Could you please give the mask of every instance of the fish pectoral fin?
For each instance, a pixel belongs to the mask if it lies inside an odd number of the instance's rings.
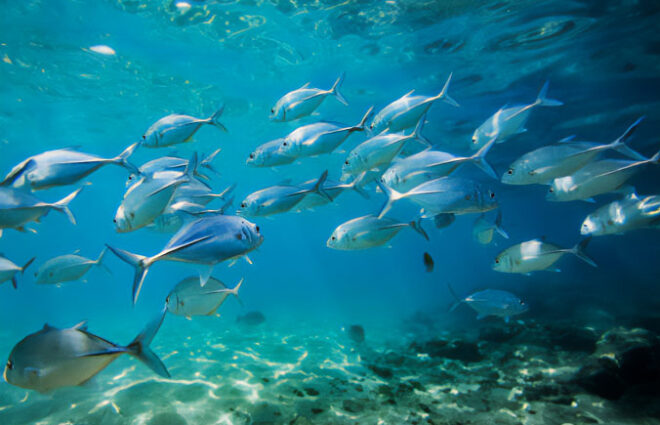
[[[246,262],[251,265],[253,265],[253,263],[251,259],[250,259],[248,255],[244,255],[243,257]]]
[[[163,191],[173,186],[181,183],[181,181],[177,180],[173,180],[145,195],[145,198],[148,198],[154,196]]]
[[[363,236],[369,234],[369,231],[365,230],[363,231],[361,231],[355,234],[354,235],[352,238],[353,241],[356,241],[358,238]]]
[[[214,237],[213,235],[207,235],[202,237],[201,237],[185,243],[178,246],[167,249],[163,251],[155,256],[151,258],[152,263],[168,255],[172,254],[201,242],[203,242]]]
[[[97,351],[78,354],[76,357],[93,357],[100,356],[117,354],[121,354],[127,352],[127,349],[123,348],[124,347],[113,346],[115,347],[110,347],[104,350]]]

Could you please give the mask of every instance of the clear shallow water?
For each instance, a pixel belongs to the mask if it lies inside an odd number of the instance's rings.
[[[424,134],[437,146],[461,154],[474,129],[502,105],[532,101],[543,82],[550,79],[550,96],[566,103],[560,108],[541,108],[532,114],[527,132],[494,149],[488,158],[499,174],[522,153],[574,133],[588,140],[611,141],[640,115],[647,115],[631,144],[647,156],[657,151],[659,42],[655,29],[658,7],[653,1],[418,2],[191,2],[189,9],[171,2],[54,2],[4,3],[0,23],[0,166],[5,172],[26,157],[56,147],[73,146],[103,156],[114,156],[139,138],[153,121],[171,112],[207,117],[223,102],[228,135],[206,127],[195,136],[195,142],[175,147],[179,155],[223,149],[215,163],[222,174],[212,182],[217,190],[237,182],[236,198],[288,178],[305,181],[327,168],[338,179],[343,154],[320,157],[275,170],[246,168],[246,156],[260,143],[283,136],[302,123],[326,118],[354,125],[371,104],[378,109],[414,88],[418,93],[437,94],[450,71],[455,73],[450,92],[462,108],[439,103],[431,108]],[[513,354],[544,334],[539,324],[561,320],[566,327],[591,325],[601,333],[616,325],[631,327],[656,314],[658,306],[656,232],[646,231],[594,239],[588,251],[601,267],[593,269],[572,258],[561,259],[562,273],[541,273],[530,277],[495,273],[489,268],[493,257],[510,242],[484,247],[471,240],[472,216],[464,216],[441,232],[426,224],[432,242],[424,242],[413,232],[402,231],[387,248],[358,252],[331,251],[324,244],[336,225],[379,208],[384,197],[374,192],[370,201],[350,193],[325,208],[253,220],[261,226],[266,242],[251,257],[255,264],[219,265],[214,275],[232,286],[243,276],[244,310],[232,299],[222,306],[221,317],[193,321],[168,316],[154,344],[177,382],[158,382],[148,370],[127,357],[115,361],[90,388],[68,389],[46,397],[2,383],[0,390],[2,423],[164,423],[173,410],[189,423],[243,423],[265,401],[281,412],[270,421],[289,423],[297,413],[313,423],[408,423],[411,412],[436,400],[429,416],[437,423],[469,418],[470,408],[487,415],[506,407],[522,423],[555,423],[523,410],[525,397],[484,406],[466,396],[454,412],[432,385],[449,385],[461,394],[471,392],[457,384],[479,385],[481,373],[443,380],[442,370],[464,367],[460,360],[394,365],[394,378],[381,378],[367,367],[388,349],[417,358],[409,343],[444,336],[479,341],[480,323],[466,307],[447,315],[452,299],[444,284],[449,281],[461,295],[486,287],[511,290],[530,303],[530,311],[520,318],[537,334],[500,346],[482,346],[484,368],[492,367],[498,350]],[[119,343],[130,341],[147,319],[155,315],[173,284],[196,271],[185,264],[160,263],[151,270],[136,308],[130,305],[131,268],[109,255],[107,263],[114,275],[94,269],[84,282],[56,288],[33,285],[30,269],[17,291],[4,283],[0,352],[8,354],[15,342],[47,323],[64,328],[87,318],[92,332]],[[38,265],[50,257],[80,250],[82,255],[96,257],[105,242],[148,255],[156,252],[169,238],[146,230],[118,235],[111,220],[124,192],[125,170],[108,166],[85,180],[92,182],[71,205],[79,223],[73,228],[61,214],[49,214],[32,235],[6,230],[0,242],[0,251],[20,264],[36,254]],[[578,240],[581,219],[595,207],[586,203],[547,203],[542,187],[514,187],[492,183],[498,194],[511,244],[544,235],[560,245],[571,246]],[[342,70],[347,73],[343,89],[349,108],[329,98],[315,116],[292,123],[269,122],[269,110],[280,96],[308,81],[317,87],[329,87]],[[634,419],[626,401],[605,404],[591,414],[614,423],[656,423],[653,415],[642,412]],[[376,384],[396,388],[409,375],[428,375],[420,399],[379,395]],[[533,364],[533,355],[524,354],[514,368],[501,366],[502,391],[520,386],[518,371]],[[251,310],[263,311],[267,322],[248,333],[234,323],[235,316]],[[632,181],[641,194],[657,193],[658,169],[647,169]],[[354,322],[366,327],[368,349],[354,346],[340,328]],[[311,381],[326,399],[317,415],[304,407],[318,399],[294,395]],[[353,379],[367,387],[360,412],[344,410],[343,400],[354,399]],[[559,354],[548,360],[552,368],[579,367],[581,359]],[[429,316],[432,326],[409,328],[405,320],[419,310]],[[143,150],[131,157],[137,165],[174,150]],[[57,200],[72,190],[68,186],[37,194],[46,200]],[[435,273],[425,274],[421,257],[427,250],[437,263]],[[108,44],[117,54],[101,56],[88,48]],[[409,204],[394,212],[403,219],[414,210]],[[460,173],[482,180],[481,174],[467,166]],[[585,418],[557,415],[564,422],[589,422]],[[344,146],[348,149],[364,139],[354,134]],[[565,405],[539,400],[540,405],[562,410]],[[535,345],[546,355],[553,350],[551,343]]]

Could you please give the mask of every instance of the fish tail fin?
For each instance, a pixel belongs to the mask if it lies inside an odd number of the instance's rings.
[[[242,300],[239,296],[239,290],[244,282],[244,278],[241,278],[234,288],[229,291],[237,300],[241,305],[241,306],[245,306]]]
[[[455,300],[455,301],[451,306],[449,310],[449,312],[453,312],[463,302],[456,294],[454,290],[448,281],[447,280],[446,284],[449,291],[451,295]]]
[[[405,196],[405,195],[389,187],[381,182],[377,180],[376,183],[381,190],[388,198],[379,213],[378,218],[382,218],[391,208],[394,203]]]
[[[126,348],[127,352],[141,361],[157,374],[163,377],[170,378],[171,376],[161,359],[151,350],[149,346],[157,333],[164,319],[166,310],[164,308],[160,315],[147,324],[147,325]]]
[[[489,151],[496,142],[498,137],[493,137],[473,155],[469,157],[472,163],[473,163],[488,175],[493,178],[497,179],[497,175],[491,165],[487,162],[485,157]]]
[[[68,205],[79,193],[83,188],[81,187],[54,204],[51,204],[52,207],[58,211],[66,214],[70,222],[75,225],[77,224],[76,219],[72,212],[68,207]]]
[[[217,175],[221,174],[213,167],[212,162],[222,149],[220,147],[213,152],[201,161],[199,165],[202,167],[206,168],[212,172]]]
[[[536,105],[549,107],[562,106],[563,102],[554,99],[550,99],[546,97],[549,85],[549,81],[546,81],[540,91],[535,102]]]
[[[460,106],[448,93],[449,86],[453,75],[453,72],[449,74],[448,78],[445,83],[442,90],[435,98],[435,99],[439,99],[455,107],[460,107]]]
[[[183,176],[180,178],[185,182],[194,180],[197,174],[198,162],[198,156],[197,152],[193,152],[193,153],[185,168]]]
[[[657,151],[652,157],[647,160],[649,163],[658,164],[660,163],[660,151]]]
[[[329,91],[330,94],[334,95],[337,99],[337,100],[343,104],[348,106],[348,103],[339,90],[343,81],[345,76],[345,72],[342,72],[338,79],[335,82]]]
[[[364,171],[356,177],[354,179],[349,185],[350,189],[354,190],[356,192],[361,196],[366,199],[370,199],[370,195],[366,192],[362,186],[363,181],[367,173],[368,172]]]
[[[101,268],[109,274],[111,275],[113,274],[112,272],[103,262],[104,259],[108,249],[106,246],[101,252],[98,257],[95,261],[96,266]]]
[[[109,161],[113,163],[123,167],[128,170],[131,174],[140,175],[139,169],[134,165],[127,160],[134,152],[139,145],[139,141],[129,146],[116,157]]]
[[[225,132],[228,132],[227,128],[222,124],[219,120],[224,111],[224,105],[221,105],[208,120],[208,124],[212,125],[216,127]]]
[[[509,239],[509,236],[502,226],[502,214],[501,209],[498,209],[498,213],[495,222],[495,231],[499,234],[506,239]]]
[[[322,196],[329,200],[331,202],[333,201],[332,197],[327,193],[323,187],[323,185],[327,179],[328,171],[329,170],[325,170],[319,178],[313,187],[310,191],[311,192],[317,193]]]
[[[424,229],[423,229],[421,224],[422,220],[423,219],[419,218],[416,220],[412,220],[414,221],[409,222],[409,224],[411,228],[412,229],[418,233],[428,241],[430,240],[428,235]]]
[[[597,263],[587,255],[585,250],[591,239],[591,237],[587,237],[574,246],[570,251],[571,253],[575,255],[582,260],[593,267],[597,267]]]
[[[133,305],[137,302],[142,285],[150,267],[154,260],[150,258],[140,255],[131,253],[127,251],[116,248],[106,244],[107,248],[111,250],[118,258],[135,268],[134,280],[133,282],[132,293]]]
[[[372,105],[367,111],[359,123],[355,126],[351,128],[352,130],[357,131],[363,131],[367,129],[366,123],[373,111],[374,107]]]
[[[414,129],[411,135],[411,137],[419,141],[428,147],[432,147],[432,145],[429,140],[424,137],[421,133],[424,127],[424,123],[426,119],[426,114],[424,114],[419,120]]]
[[[21,269],[21,274],[24,274],[25,270],[33,263],[36,258],[37,257],[33,257],[25,263]]]
[[[610,148],[625,156],[629,157],[636,160],[643,160],[647,159],[644,156],[632,149],[627,145],[632,135],[640,123],[645,119],[644,115],[636,120],[633,124],[628,127],[624,133],[609,145]]]

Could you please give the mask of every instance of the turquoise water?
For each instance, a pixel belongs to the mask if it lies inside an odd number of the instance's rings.
[[[657,350],[645,380],[617,384],[631,389],[614,401],[569,383],[583,366],[608,350],[606,333],[647,329],[642,346],[657,347],[660,268],[657,263],[657,230],[648,229],[593,239],[587,251],[600,267],[592,268],[570,255],[558,262],[561,273],[539,272],[530,276],[493,272],[492,259],[510,245],[542,236],[565,248],[579,242],[581,220],[597,207],[617,198],[614,194],[597,197],[597,202],[547,203],[543,186],[507,186],[467,164],[457,174],[489,185],[496,192],[509,240],[496,236],[492,244],[483,247],[471,238],[475,215],[459,216],[448,229],[436,229],[430,220],[424,222],[430,242],[405,229],[384,247],[357,252],[327,249],[326,241],[338,224],[379,210],[386,197],[368,184],[369,200],[353,192],[315,210],[251,218],[264,235],[264,243],[244,261],[217,264],[213,275],[232,287],[244,277],[239,303],[230,296],[215,316],[188,319],[168,314],[152,346],[173,377],[162,379],[128,356],[120,357],[86,386],[60,389],[46,395],[0,383],[0,424],[250,424],[576,423],[660,424],[657,402]],[[640,116],[645,116],[629,145],[647,157],[657,151],[660,40],[656,30],[660,7],[653,1],[300,1],[56,1],[1,2],[0,33],[0,169],[5,173],[29,156],[66,146],[110,158],[140,139],[150,125],[172,112],[207,118],[222,104],[228,134],[204,125],[189,143],[158,149],[139,148],[129,160],[138,166],[162,155],[208,154],[221,147],[210,183],[217,192],[236,182],[234,211],[249,193],[290,179],[295,183],[317,178],[324,169],[337,181],[347,152],[367,138],[361,133],[351,135],[339,152],[272,169],[246,167],[245,160],[257,146],[321,119],[355,125],[371,105],[378,110],[410,91],[435,96],[453,71],[449,92],[461,108],[437,101],[428,112],[424,134],[437,148],[459,155],[468,154],[472,132],[501,106],[531,103],[546,80],[550,82],[548,96],[563,101],[562,107],[534,109],[523,133],[493,148],[487,158],[499,176],[521,154],[576,133],[581,140],[611,142]],[[36,286],[33,273],[49,258],[80,250],[80,255],[95,259],[107,244],[145,255],[155,255],[171,237],[146,229],[118,234],[112,220],[126,190],[127,171],[110,164],[74,185],[34,193],[43,201],[57,201],[81,185],[84,191],[70,204],[78,225],[53,211],[27,234],[4,228],[0,251],[19,266],[37,256],[14,290],[9,282],[2,284],[0,353],[7,356],[18,341],[48,324],[63,328],[87,319],[90,333],[126,345],[160,309],[176,282],[198,273],[193,264],[158,262],[150,271],[136,305],[131,304],[132,268],[109,253],[104,262],[112,273],[94,267],[81,282]],[[270,110],[280,97],[310,81],[311,87],[328,89],[343,71],[346,76],[341,89],[348,107],[328,97],[312,116],[285,123],[269,121]],[[462,297],[484,288],[512,291],[529,305],[529,311],[505,324],[500,318],[475,319],[476,314],[464,305],[449,314],[452,298],[447,283]],[[650,165],[630,181],[640,194],[657,194],[659,169]],[[429,342],[457,340],[471,348],[437,354]],[[420,209],[403,200],[390,215],[408,222]],[[235,319],[253,310],[263,313],[266,322],[253,326]],[[345,331],[354,323],[363,326],[367,340],[358,343]],[[435,270],[427,274],[422,259],[425,251],[433,257]],[[572,337],[583,342],[578,348],[562,343]],[[502,342],[488,333],[508,334]]]

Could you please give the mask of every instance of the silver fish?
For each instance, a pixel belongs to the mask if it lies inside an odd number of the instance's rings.
[[[281,137],[280,139],[276,139],[261,145],[256,148],[254,152],[250,153],[246,163],[248,166],[255,167],[271,167],[290,164],[296,160],[295,157],[287,155],[280,149],[285,139]]]
[[[202,125],[212,125],[227,133],[226,127],[218,120],[224,111],[224,107],[220,107],[212,116],[206,119],[201,119],[186,115],[175,114],[171,114],[164,117],[152,124],[142,137],[141,145],[150,148],[164,147],[189,142]]]
[[[75,281],[80,279],[94,266],[101,267],[109,271],[102,263],[106,250],[104,248],[96,260],[92,260],[75,254],[62,255],[48,260],[41,266],[35,274],[35,283],[40,284],[57,284],[65,282]]]
[[[68,205],[78,194],[83,188],[78,189],[62,199],[54,203],[45,203],[28,193],[23,192],[16,189],[5,187],[0,187],[0,238],[4,228],[13,228],[19,231],[25,231],[25,225],[30,222],[37,222],[51,210],[55,210],[66,214],[70,221],[75,225],[76,221],[74,216],[68,207]]]
[[[527,131],[524,127],[532,110],[539,106],[544,106],[551,107],[564,105],[559,100],[548,99],[546,96],[549,83],[546,82],[540,91],[535,101],[529,104],[510,107],[505,106],[499,110],[476,129],[472,137],[471,149],[475,150],[479,149],[491,139],[496,138],[498,143],[502,143],[512,136]]]
[[[389,165],[392,160],[397,156],[406,143],[413,140],[417,140],[429,147],[432,145],[421,133],[424,124],[425,114],[420,119],[412,133],[408,135],[401,133],[383,133],[368,139],[354,148],[350,151],[342,166],[342,172],[344,176],[350,176],[371,170],[375,168]]]
[[[134,231],[150,224],[160,215],[161,215],[172,201],[177,190],[180,186],[194,180],[194,172],[197,166],[197,158],[196,153],[188,164],[184,174],[174,171],[162,171],[150,175],[146,175],[127,190],[113,220],[117,231],[121,233]]]
[[[423,115],[425,115],[435,100],[442,100],[451,105],[457,107],[459,106],[455,100],[449,96],[448,89],[452,76],[451,72],[441,92],[435,96],[422,96],[424,95],[413,96],[413,90],[388,105],[376,114],[370,126],[375,133],[379,133],[386,129],[390,132],[398,132],[415,126]]]
[[[633,161],[608,159],[591,162],[571,175],[554,179],[546,195],[546,200],[557,202],[580,200],[592,201],[592,197],[620,189],[625,183],[629,179],[647,165],[660,163],[660,150],[652,158],[640,161]]]
[[[126,185],[129,186],[141,176],[153,175],[158,172],[165,171],[175,171],[184,172],[189,163],[188,159],[170,156],[166,156],[155,159],[144,164],[139,169],[140,175],[132,174],[129,177]],[[208,156],[199,162],[199,167],[203,167],[217,174],[218,173],[211,163],[222,149],[217,149]],[[202,178],[208,180],[208,176],[202,174],[195,170],[195,177]]]
[[[646,159],[640,154],[628,147],[626,143],[643,118],[642,117],[629,127],[624,134],[611,143],[603,144],[591,142],[575,142],[572,137],[564,139],[557,144],[539,148],[524,155],[512,163],[501,179],[502,183],[514,185],[541,184],[546,184],[556,178],[571,175],[589,163],[603,152],[610,150],[616,151],[633,159],[640,160]]]
[[[429,240],[428,236],[421,226],[421,220],[406,223],[397,221],[389,218],[381,218],[371,215],[365,216],[353,219],[342,224],[337,227],[327,241],[326,245],[330,248],[340,250],[359,250],[382,246],[399,233],[398,232],[404,228],[410,228],[418,233],[427,240]]]
[[[16,275],[20,272],[22,275],[26,269],[30,266],[35,259],[35,257],[31,258],[25,265],[21,267],[13,263],[13,262],[1,255],[0,256],[0,285],[6,281],[11,280],[14,289],[17,289],[17,279]]]
[[[449,213],[458,214],[463,214],[489,211],[498,207],[493,191],[472,180],[453,177],[443,177],[422,184],[404,193],[401,193],[378,182],[379,187],[389,197],[379,213],[379,218],[385,215],[396,201],[403,199],[409,199],[425,209],[423,217],[432,217],[436,215]]]
[[[507,291],[488,289],[476,292],[462,299],[458,298],[450,286],[450,291],[457,302],[452,307],[450,311],[455,310],[459,305],[463,304],[467,305],[478,313],[477,320],[490,316],[500,317],[504,319],[507,324],[510,321],[510,317],[524,313],[529,309],[528,305],[515,295]]]
[[[530,274],[531,272],[544,270],[557,271],[560,269],[550,269],[564,254],[572,254],[593,267],[597,267],[596,263],[586,255],[585,250],[591,238],[586,238],[570,249],[560,248],[559,246],[536,239],[524,242],[510,247],[499,253],[492,264],[492,268],[496,271],[508,273],[513,273]]]
[[[396,190],[401,192],[409,190],[427,181],[450,175],[463,164],[468,163],[474,164],[492,178],[496,178],[496,174],[485,157],[497,140],[493,139],[472,156],[461,157],[445,152],[433,150],[426,150],[402,159],[396,160],[383,174],[381,181]]]
[[[272,186],[255,192],[247,196],[241,203],[239,213],[240,215],[257,216],[266,216],[286,212],[290,210],[305,198],[309,194],[315,193],[326,198],[331,202],[332,198],[324,189],[324,183],[327,178],[328,171],[326,170],[319,178],[314,185],[305,187],[286,185],[282,185]]]
[[[155,262],[165,260],[192,263],[206,266],[200,273],[200,281],[203,287],[211,274],[214,265],[226,260],[244,256],[261,245],[263,237],[258,226],[238,216],[218,215],[203,217],[187,224],[178,231],[170,240],[163,250],[154,256],[148,257],[136,254],[107,245],[109,249],[121,259],[135,268],[135,272],[133,284],[133,304],[137,301],[141,287],[149,269]]]
[[[486,245],[491,243],[495,232],[496,232],[506,239],[510,239],[508,235],[501,226],[502,218],[501,210],[498,210],[498,213],[494,222],[486,218],[485,214],[480,215],[475,222],[473,226],[473,236],[474,240],[481,244]]]
[[[329,95],[335,96],[339,102],[348,105],[347,101],[343,97],[339,90],[344,78],[343,72],[328,91],[315,88],[309,88],[309,82],[298,89],[288,93],[278,100],[275,105],[271,110],[270,120],[278,122],[282,122],[294,120],[311,114],[323,101]]]
[[[169,378],[170,374],[160,359],[149,347],[163,320],[164,313],[147,325],[143,331],[129,344],[125,346],[115,344],[89,332],[85,321],[71,328],[60,329],[46,325],[39,331],[28,335],[13,347],[4,370],[4,380],[15,386],[44,393],[63,387],[83,385],[123,354],[128,354],[137,358],[159,375]]]
[[[581,226],[581,234],[587,236],[598,236],[614,234],[622,234],[632,230],[647,228],[660,228],[660,195],[647,196],[640,198],[637,194],[633,192],[624,197],[623,199],[614,201],[601,207],[586,217]]]
[[[303,126],[296,129],[284,138],[280,147],[280,154],[286,156],[297,158],[304,157],[308,157],[331,153],[336,149],[353,133],[365,130],[365,124],[373,108],[370,108],[359,123],[354,126],[348,126],[340,123],[330,122],[320,122]]]
[[[229,295],[234,295],[238,300],[238,292],[243,282],[242,278],[233,289],[228,289],[223,282],[211,276],[205,286],[201,287],[199,283],[199,277],[189,277],[178,283],[166,298],[166,307],[169,312],[173,314],[189,318],[193,316],[207,316],[214,315],[218,309],[224,302]]]
[[[0,186],[12,185],[16,187],[38,190],[46,189],[58,186],[70,185],[75,183],[107,164],[114,164],[124,167],[131,173],[138,174],[138,169],[127,160],[138,146],[134,143],[115,158],[103,158],[69,149],[63,149],[47,151],[29,158],[18,165],[6,176]]]

